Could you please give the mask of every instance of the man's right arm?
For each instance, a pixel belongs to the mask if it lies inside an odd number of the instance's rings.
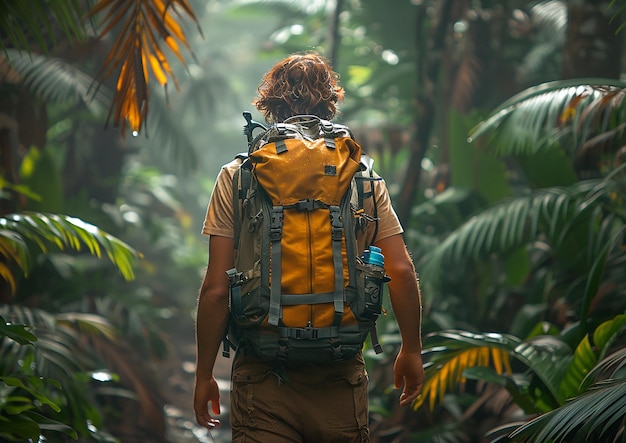
[[[228,278],[225,272],[233,267],[233,238],[217,236],[209,236],[209,263],[201,287],[197,305],[196,322],[196,344],[197,350],[194,398],[194,408],[197,422],[201,425],[210,429],[219,424],[219,420],[213,418],[209,412],[209,403],[211,403],[211,412],[215,415],[220,414],[219,391],[213,371],[218,352],[227,329],[229,312],[228,305]]]
[[[385,269],[391,280],[388,285],[389,293],[393,309],[400,331],[402,342],[394,367],[394,384],[396,388],[402,388],[402,393],[400,397],[400,405],[406,406],[412,403],[420,393],[424,382],[424,372],[421,354],[422,347],[421,334],[421,297],[418,280],[413,263],[410,257],[401,234],[397,234],[377,241],[376,245],[380,247],[385,257]]]

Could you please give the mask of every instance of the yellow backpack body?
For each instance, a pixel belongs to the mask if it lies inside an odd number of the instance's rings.
[[[233,322],[230,338],[262,359],[284,361],[321,362],[352,359],[362,348],[365,339],[370,332],[377,352],[381,350],[375,338],[375,321],[381,311],[383,283],[388,280],[382,267],[367,266],[358,255],[356,238],[362,212],[359,207],[365,199],[363,181],[375,180],[361,161],[361,148],[346,127],[308,116],[300,116],[284,123],[273,125],[251,144],[247,157],[235,175],[233,183],[233,199],[235,218],[235,268],[228,272],[230,279],[230,305]],[[366,198],[373,198],[372,181]]]

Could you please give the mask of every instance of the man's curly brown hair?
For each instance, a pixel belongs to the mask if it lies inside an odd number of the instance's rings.
[[[333,119],[337,111],[336,104],[344,99],[344,89],[338,85],[339,76],[332,68],[330,62],[325,58],[314,52],[291,55],[275,65],[265,74],[258,89],[258,95],[252,102],[269,123],[281,122],[290,117],[302,114],[314,115],[327,120]]]

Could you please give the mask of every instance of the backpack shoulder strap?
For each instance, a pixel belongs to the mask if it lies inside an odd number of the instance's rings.
[[[232,183],[232,192],[233,214],[234,246],[237,250],[239,243],[239,239],[241,227],[241,220],[242,202],[245,197],[250,186],[251,178],[251,172],[249,167],[248,154],[246,153],[240,153],[235,156],[236,159],[241,159],[242,163],[235,171]]]

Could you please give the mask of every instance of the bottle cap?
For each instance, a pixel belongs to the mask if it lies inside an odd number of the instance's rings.
[[[364,262],[380,266],[384,266],[384,257],[382,253],[381,254],[381,249],[375,246],[370,246],[369,250],[365,250],[363,256]]]

